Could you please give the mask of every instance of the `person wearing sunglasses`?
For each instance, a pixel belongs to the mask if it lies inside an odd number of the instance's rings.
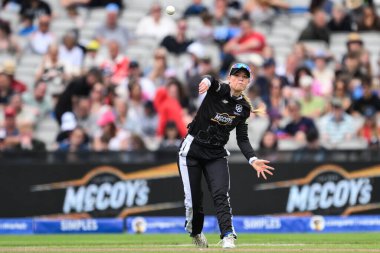
[[[202,232],[204,219],[202,200],[201,178],[203,172],[215,206],[220,230],[223,248],[235,248],[235,241],[237,237],[233,227],[231,208],[229,198],[229,173],[227,157],[229,153],[224,147],[228,141],[230,131],[236,128],[238,146],[250,164],[257,171],[257,177],[261,176],[266,180],[266,173],[272,175],[273,168],[267,165],[269,161],[258,159],[249,141],[247,121],[251,113],[259,113],[261,109],[254,109],[244,92],[251,80],[252,72],[246,64],[236,63],[231,67],[228,77],[228,83],[221,82],[210,76],[206,76],[199,84],[199,94],[207,93],[195,117],[188,127],[188,133],[181,144],[178,156],[178,165],[185,193],[186,222],[185,228],[192,238],[193,243],[200,248],[208,247],[207,239]]]

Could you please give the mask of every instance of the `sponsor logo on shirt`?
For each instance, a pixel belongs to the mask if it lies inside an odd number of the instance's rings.
[[[220,125],[231,125],[235,116],[232,116],[226,113],[217,113],[211,120],[216,122]]]

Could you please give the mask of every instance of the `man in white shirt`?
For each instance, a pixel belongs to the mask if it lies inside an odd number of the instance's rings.
[[[136,35],[142,37],[146,36],[147,37],[152,37],[156,39],[161,41],[165,37],[168,35],[172,35],[176,34],[177,29],[176,24],[172,19],[166,16],[162,16],[161,11],[162,13],[162,7],[158,4],[153,4],[150,10],[150,14],[141,19],[137,26]]]
[[[29,43],[29,47],[34,53],[42,55],[46,53],[48,50],[49,45],[51,45],[56,39],[55,35],[49,30],[50,26],[51,19],[48,15],[44,15],[39,18],[38,23],[38,30],[32,33],[31,36]]]

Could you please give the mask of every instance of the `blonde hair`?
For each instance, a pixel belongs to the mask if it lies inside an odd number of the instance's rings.
[[[245,99],[248,104],[249,104],[251,113],[253,113],[257,115],[257,116],[261,116],[266,114],[266,111],[264,107],[262,107],[254,108],[250,100],[247,96],[246,94],[242,93],[243,98]]]

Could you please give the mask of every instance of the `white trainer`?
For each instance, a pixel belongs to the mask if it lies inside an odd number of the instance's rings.
[[[229,248],[233,248],[237,247],[235,245],[235,240],[236,240],[233,234],[230,234],[226,236],[222,239],[222,248],[228,249]]]
[[[201,234],[198,234],[192,237],[192,241],[195,246],[199,248],[208,248],[208,244],[207,239],[203,233],[199,233]]]

